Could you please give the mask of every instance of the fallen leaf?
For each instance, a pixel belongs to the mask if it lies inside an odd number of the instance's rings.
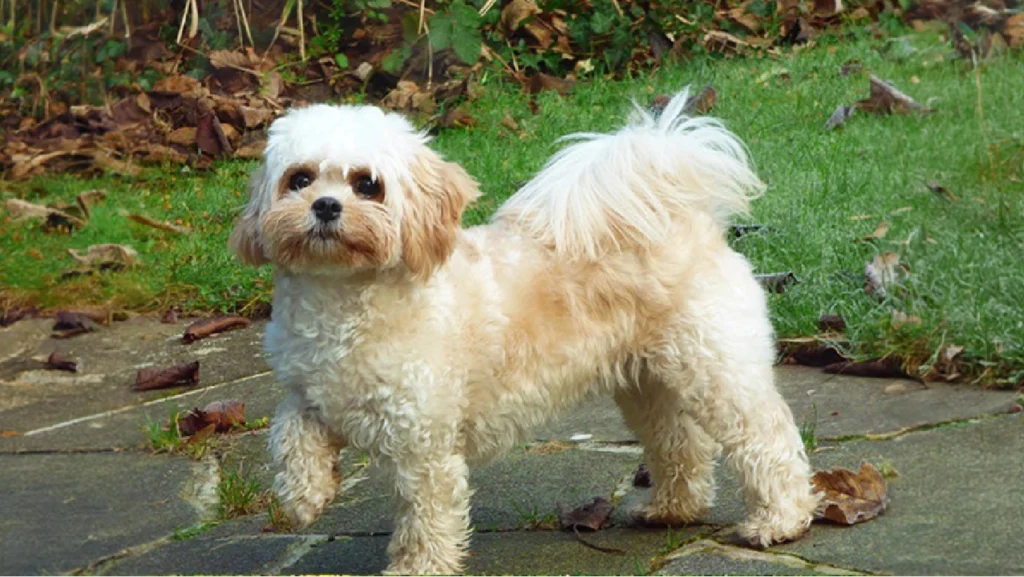
[[[237,316],[222,316],[217,318],[203,319],[195,322],[189,325],[185,330],[182,339],[182,343],[189,344],[198,340],[206,338],[214,334],[227,331],[239,329],[249,326],[251,322],[249,319]]]
[[[244,402],[236,400],[216,401],[212,402],[202,409],[196,408],[179,417],[177,424],[178,429],[182,436],[192,436],[212,426],[211,432],[226,432],[237,426],[245,425],[244,408]]]
[[[844,362],[848,359],[842,353],[832,346],[815,342],[810,344],[805,344],[798,346],[788,346],[787,357],[793,360],[798,365],[813,367],[823,367]]]
[[[513,131],[519,131],[519,124],[510,114],[506,113],[500,122],[501,125]]]
[[[201,151],[213,157],[225,155],[229,156],[233,154],[233,149],[221,123],[215,114],[208,113],[201,117],[196,128],[196,144]]]
[[[62,211],[18,199],[7,199],[4,204],[7,210],[16,220],[33,218],[44,219],[48,228],[81,228],[85,226],[85,221]]]
[[[77,372],[77,362],[72,359],[65,354],[54,350],[48,357],[46,363],[47,368],[72,372]]]
[[[633,482],[632,481],[634,487],[648,488],[652,486],[651,474],[645,463],[641,463],[634,475]]]
[[[760,283],[763,288],[768,291],[777,294],[782,294],[790,286],[799,282],[794,273],[787,271],[787,272],[767,274],[759,274],[755,275],[756,280]]]
[[[460,106],[449,110],[445,113],[440,122],[440,126],[446,128],[467,127],[476,125],[477,121],[464,107]]]
[[[1010,47],[1015,49],[1024,47],[1024,11],[1009,17],[1004,23],[1002,32],[1005,36]]]
[[[552,90],[561,95],[565,95],[572,91],[575,85],[575,81],[567,79],[560,78],[540,72],[539,72],[530,77],[528,88],[529,93],[536,94],[548,90]]]
[[[947,345],[942,351],[942,359],[947,362],[951,362],[959,355],[963,352],[964,348],[963,346],[955,345]]]
[[[909,376],[903,369],[899,360],[889,358],[864,361],[844,361],[825,366],[822,370],[828,374],[840,374],[844,375],[871,378],[905,378]]]
[[[929,190],[945,200],[954,201],[959,199],[945,187],[939,183],[934,181],[928,181],[926,186]]]
[[[864,242],[881,239],[885,237],[889,229],[889,224],[885,221],[881,221],[876,227],[876,229],[869,235],[856,239],[855,242]]]
[[[38,317],[40,312],[37,307],[33,306],[28,307],[21,307],[9,309],[0,318],[0,327],[7,327],[23,319],[30,318],[34,318]]]
[[[199,384],[199,372],[200,364],[198,360],[190,363],[181,364],[165,368],[145,368],[138,371],[133,391],[144,391],[169,388],[177,386],[194,386]]]
[[[20,432],[19,432],[15,430],[4,430],[0,431],[0,437],[9,437],[20,436]]]
[[[500,26],[506,37],[511,37],[519,27],[521,23],[530,17],[541,13],[541,10],[533,0],[512,0],[501,10],[499,22]]]
[[[579,530],[584,529],[597,532],[607,521],[616,507],[604,497],[596,497],[593,502],[569,511],[560,512],[559,522],[562,530]]]
[[[866,264],[865,269],[865,275],[866,279],[865,290],[868,294],[876,294],[882,297],[886,295],[888,289],[898,282],[897,264],[899,264],[899,255],[892,252],[886,252],[875,256],[871,262]]]
[[[833,130],[844,125],[852,116],[856,109],[856,105],[840,105],[833,113],[826,122],[825,127],[826,130]]]
[[[908,114],[916,112],[923,113],[934,112],[931,108],[922,105],[912,98],[897,89],[891,83],[870,75],[870,96],[857,102],[857,106],[860,110],[878,114]]]
[[[893,311],[892,314],[891,325],[894,330],[898,330],[906,325],[914,325],[919,324],[923,321],[921,318],[915,315],[908,315],[900,311]]]
[[[63,310],[56,312],[55,323],[52,328],[54,338],[69,338],[77,335],[95,331],[96,329],[96,323],[90,318],[84,314]]]
[[[178,128],[170,132],[166,137],[166,141],[169,143],[190,148],[195,146],[197,130],[195,127],[187,126]]]
[[[820,331],[824,331],[843,332],[846,328],[846,323],[842,316],[838,314],[822,314],[818,320],[818,327]]]
[[[176,323],[178,319],[177,314],[173,309],[167,309],[161,317],[160,322],[164,324],[172,324]]]
[[[183,235],[191,232],[190,228],[177,225],[165,222],[158,221],[143,215],[131,213],[124,215],[129,219],[137,223],[175,234],[179,234]]]
[[[117,244],[100,244],[98,245],[90,245],[84,255],[73,249],[67,249],[70,256],[78,263],[103,269],[110,268],[120,269],[137,265],[139,261],[138,252],[131,247]]]
[[[887,486],[885,479],[877,469],[868,463],[862,463],[860,471],[856,474],[845,468],[836,468],[830,471],[820,471],[815,473],[811,481],[816,492],[824,494],[816,515],[816,519],[826,519],[842,525],[851,525],[873,519],[885,511],[888,505]]]
[[[706,114],[714,107],[717,101],[717,93],[712,85],[706,85],[698,94],[689,96],[684,106],[684,112],[687,114],[692,114],[695,112],[701,114]]]
[[[93,206],[105,200],[107,196],[107,192],[102,189],[95,189],[80,193],[76,197],[76,204],[81,210],[86,219],[90,218],[91,214],[91,210]]]

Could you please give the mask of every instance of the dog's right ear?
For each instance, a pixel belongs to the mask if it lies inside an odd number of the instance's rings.
[[[260,239],[259,222],[259,212],[256,208],[259,196],[263,191],[265,184],[265,168],[262,166],[250,176],[249,185],[250,203],[244,214],[239,217],[229,239],[229,247],[245,265],[258,266],[270,262],[266,256]]]

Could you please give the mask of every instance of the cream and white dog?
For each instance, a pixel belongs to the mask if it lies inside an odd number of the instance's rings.
[[[464,208],[481,194],[473,177],[429,148],[428,137],[402,117],[373,107],[316,105],[290,111],[271,125],[264,162],[251,181],[251,199],[232,235],[231,246],[246,263],[276,266],[273,317],[264,339],[270,363],[289,393],[273,420],[270,448],[281,469],[274,488],[291,520],[300,527],[312,523],[335,496],[339,483],[336,467],[339,450],[347,445],[368,452],[393,478],[397,522],[389,547],[389,573],[453,573],[462,571],[469,537],[470,492],[467,463],[491,459],[526,438],[531,430],[595,392],[611,394],[641,441],[654,484],[652,499],[639,514],[648,522],[675,524],[697,521],[714,499],[713,467],[722,446],[739,474],[750,513],[738,533],[760,547],[797,537],[807,529],[817,502],[809,483],[810,469],[792,413],[773,385],[774,340],[764,294],[745,259],[727,246],[724,228],[763,189],[739,140],[714,119],[684,115],[685,90],[657,117],[638,108],[629,124],[613,134],[580,134],[498,210],[489,224],[465,230],[459,225]]]

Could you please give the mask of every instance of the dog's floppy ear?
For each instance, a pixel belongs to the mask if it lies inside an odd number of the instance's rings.
[[[250,203],[245,212],[238,219],[229,239],[229,247],[243,263],[253,266],[258,266],[269,262],[266,256],[259,237],[259,225],[258,196],[262,194],[265,186],[265,168],[262,166],[251,175],[249,182]]]
[[[429,149],[425,149],[412,164],[411,171],[415,186],[406,200],[401,226],[402,258],[407,267],[419,278],[425,280],[449,258],[455,247],[462,215],[467,206],[481,194],[476,181],[458,164],[446,161]]]

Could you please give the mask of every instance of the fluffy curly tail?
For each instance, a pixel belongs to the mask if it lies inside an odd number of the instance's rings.
[[[604,251],[649,246],[665,242],[672,223],[693,217],[694,212],[703,212],[724,228],[733,216],[747,213],[749,201],[762,193],[765,187],[750,166],[745,146],[720,121],[709,117],[688,117],[684,110],[690,90],[685,89],[675,95],[658,117],[634,104],[636,111],[626,126],[611,134],[580,133],[561,139],[577,141],[555,154],[542,170],[497,211],[493,220],[515,221],[530,235],[551,246],[564,258],[597,259]]]

